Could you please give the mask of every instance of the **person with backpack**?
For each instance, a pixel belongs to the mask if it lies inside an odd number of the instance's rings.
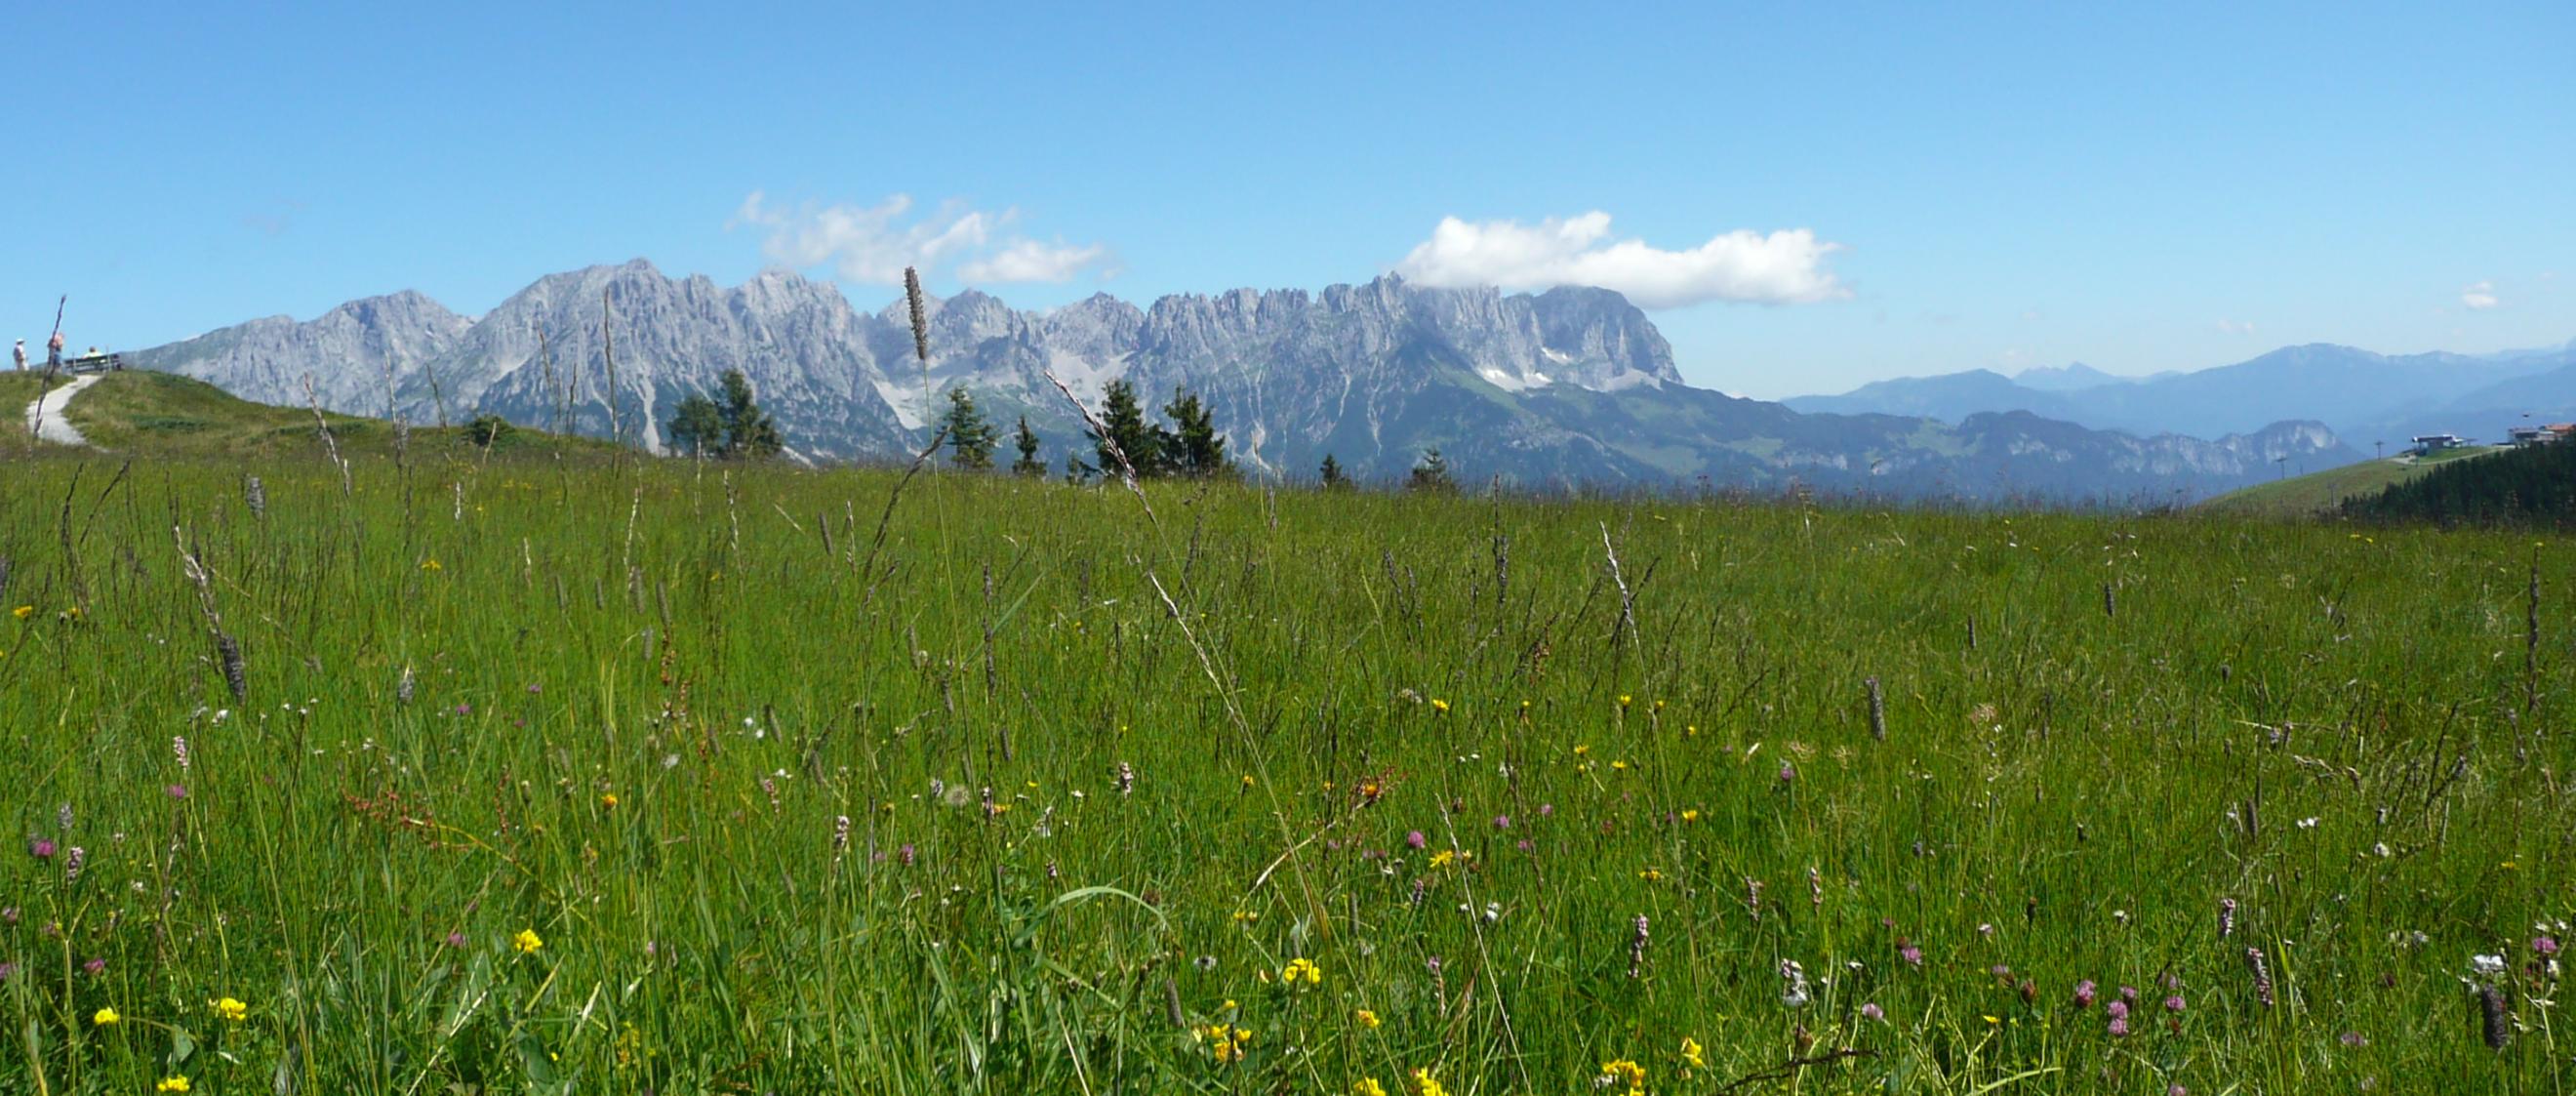
[[[15,369],[22,372],[26,370],[28,360],[23,339],[17,339],[13,348],[13,361]]]

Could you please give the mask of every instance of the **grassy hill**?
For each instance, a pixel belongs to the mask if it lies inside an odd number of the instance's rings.
[[[2562,1092],[2575,1077],[2550,1025],[2576,896],[2576,659],[2568,551],[2522,535],[2231,519],[1345,493],[1160,481],[1130,492],[971,474],[836,470],[696,465],[359,461],[354,491],[311,456],[170,460],[112,479],[64,460],[0,464],[0,830],[0,964],[0,1092],[140,1093],[177,1074],[201,1092],[1360,1093],[1541,1093],[1716,1093],[1799,1052],[1856,1051],[1754,1093]],[[2462,980],[2479,954],[2504,1012],[2492,1051]]]
[[[125,455],[160,457],[289,457],[322,455],[325,450],[310,409],[267,405],[239,399],[210,384],[169,373],[131,370],[106,374],[72,400],[63,415],[95,449]],[[614,452],[605,442],[512,427],[501,432],[490,447],[490,458],[563,454],[594,457]],[[35,399],[42,379],[38,374],[0,374],[0,409],[9,421],[0,425],[0,439],[14,456],[27,452],[26,406]],[[350,458],[391,455],[395,431],[387,420],[336,414],[325,415],[341,452]],[[486,457],[461,426],[444,428],[413,426],[408,443],[412,456],[428,459],[443,455]],[[39,451],[63,450],[68,447],[41,444]]]
[[[2501,447],[2474,447],[2446,451],[2425,458],[2403,457],[2370,460],[2242,489],[2201,502],[2197,509],[2213,515],[2257,517],[2306,517],[2332,512],[2346,499],[2376,494],[2388,486],[2409,481],[2445,464],[2501,452]]]

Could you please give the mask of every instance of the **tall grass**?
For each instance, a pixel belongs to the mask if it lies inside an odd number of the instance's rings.
[[[1950,1092],[2558,1091],[2569,1079],[2546,947],[2570,916],[2567,555],[2539,549],[2541,641],[2528,637],[2530,539],[2194,520],[1329,494],[1167,484],[1088,490],[994,477],[922,476],[872,541],[892,473],[424,460],[398,475],[381,457],[353,456],[353,490],[316,461],[263,462],[264,516],[248,509],[239,466],[134,466],[15,461],[0,477],[0,642],[0,743],[11,845],[0,851],[0,1092],[142,1092],[182,1075],[196,1092],[1401,1092],[1548,1092],[1643,1089]],[[234,701],[213,631],[238,643],[246,701]],[[2496,989],[2502,1050],[2471,982]],[[2119,1036],[2107,1006],[2135,987]]]

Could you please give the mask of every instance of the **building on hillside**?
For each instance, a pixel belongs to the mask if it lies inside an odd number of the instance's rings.
[[[2420,435],[2412,438],[2413,452],[2419,455],[2425,455],[2444,450],[2463,447],[2469,444],[2469,439],[2452,434]]]
[[[2576,423],[2518,426],[2508,429],[2508,442],[2518,448],[2558,443],[2576,439]]]

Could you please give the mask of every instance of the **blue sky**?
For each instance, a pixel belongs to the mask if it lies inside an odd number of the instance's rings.
[[[2576,334],[2576,4],[2468,7],[2099,5],[1700,8],[1606,14],[1575,5],[1192,5],[1124,9],[743,5],[672,15],[647,6],[362,5],[300,13],[206,5],[22,5],[6,20],[22,77],[74,65],[79,79],[15,79],[5,95],[13,170],[0,175],[0,317],[34,344],[66,291],[74,345],[144,347],[265,314],[308,318],[350,298],[414,287],[463,312],[481,312],[544,273],[636,257],[732,285],[772,262],[839,279],[857,306],[878,307],[886,264],[926,260],[935,292],[972,282],[1026,308],[1107,291],[1143,304],[1164,293],[1357,282],[1391,270],[1450,280],[1606,279],[1646,301],[1693,382],[1773,398],[1901,374],[2081,361],[2128,374],[2226,364],[2284,344],[2329,340],[2391,352],[2556,345]]]

